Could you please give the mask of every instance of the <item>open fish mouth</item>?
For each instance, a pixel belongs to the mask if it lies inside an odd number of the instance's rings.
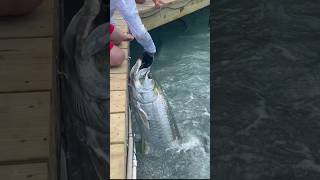
[[[134,66],[132,68],[130,72],[130,78],[131,80],[135,80],[135,81],[139,80],[143,78],[146,80],[148,77],[148,79],[152,79],[150,71],[150,67],[141,69],[140,68],[142,64],[142,63],[141,59],[138,59]]]
[[[140,98],[138,97],[137,96],[148,93],[155,93],[155,83],[153,79],[150,71],[150,67],[141,69],[140,68],[142,64],[141,59],[138,59],[134,66],[132,68],[129,75],[130,79],[129,81],[129,85],[132,89],[135,98],[137,99],[138,98],[141,102],[142,100],[140,96]]]

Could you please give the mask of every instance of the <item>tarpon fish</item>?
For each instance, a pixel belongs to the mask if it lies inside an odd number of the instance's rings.
[[[130,87],[130,103],[137,120],[141,133],[142,137],[146,140],[146,144],[149,150],[165,150],[169,148],[174,142],[178,142],[180,139],[180,135],[176,124],[174,120],[168,103],[165,98],[163,91],[153,78],[151,77],[150,68],[145,68],[140,70],[141,62],[139,58],[136,63],[132,68],[130,72],[129,89]]]

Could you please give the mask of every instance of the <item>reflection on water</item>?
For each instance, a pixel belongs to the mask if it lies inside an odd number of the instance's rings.
[[[320,50],[320,2],[308,0],[304,1],[288,0],[247,0],[237,1],[225,0],[223,1],[215,1],[214,7],[213,42],[212,46],[213,52],[215,93],[214,102],[215,123],[213,135],[214,139],[214,165],[216,179],[237,180],[303,179],[314,180],[320,179],[320,130]]]
[[[210,101],[209,74],[210,70],[209,53],[209,37],[210,37],[208,24],[209,18],[209,9],[205,9],[187,16],[182,19],[153,30],[151,34],[157,44],[158,54],[152,68],[153,76],[161,86],[172,108],[173,114],[180,132],[183,138],[183,143],[177,149],[169,151],[165,153],[156,155],[143,155],[137,151],[138,163],[138,178],[209,178],[210,174],[209,170],[210,164],[209,165],[210,155],[209,151],[210,143]],[[134,43],[131,49],[131,55],[132,59],[136,59],[141,53],[141,48]]]

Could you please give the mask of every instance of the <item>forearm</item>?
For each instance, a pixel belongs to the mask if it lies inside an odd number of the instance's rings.
[[[154,43],[149,33],[147,32],[146,31],[145,36],[144,34],[142,38],[139,38],[135,37],[139,44],[141,44],[141,45],[145,50],[146,51],[150,53],[155,54],[156,52],[156,48]]]
[[[127,23],[130,31],[135,38],[143,47],[146,51],[150,53],[154,53],[156,52],[156,48],[152,39],[150,35],[147,31],[143,24],[136,8],[136,4],[135,4],[134,0],[126,0],[126,4],[123,0],[116,0],[118,2],[114,3],[116,7],[116,8],[120,13],[123,17]],[[115,1],[113,0],[110,2]]]

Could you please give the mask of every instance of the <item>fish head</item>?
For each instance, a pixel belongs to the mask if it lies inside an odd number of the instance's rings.
[[[140,69],[139,71],[141,64],[142,66],[142,62],[141,59],[138,59],[132,68],[129,74],[129,86],[130,86],[132,91],[135,92],[132,94],[136,95],[140,90],[141,92],[142,86],[142,85],[140,81],[140,78],[141,74]]]
[[[142,86],[142,89],[146,91],[149,90],[153,90],[155,83],[154,85],[154,80],[152,78],[150,70],[150,67],[142,69],[139,72],[139,73],[138,77]]]
[[[138,59],[132,68],[129,74],[130,80],[133,81],[139,72],[140,66],[141,68],[142,63],[141,59]]]
[[[133,96],[141,103],[146,103],[150,102],[154,100],[156,95],[156,92],[154,91],[155,83],[151,76],[150,67],[146,68],[140,69],[141,63],[142,65],[141,59],[138,59],[134,66],[132,68],[130,72],[130,85],[132,89],[133,93]]]

